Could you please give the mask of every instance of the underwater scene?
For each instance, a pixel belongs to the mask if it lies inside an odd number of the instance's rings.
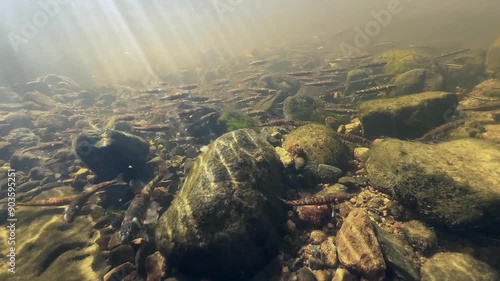
[[[23,0],[2,2],[0,13],[0,281],[16,281],[405,281],[500,281],[500,1],[496,0],[286,0],[94,0]]]

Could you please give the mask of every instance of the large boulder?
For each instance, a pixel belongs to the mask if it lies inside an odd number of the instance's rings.
[[[304,157],[307,162],[306,169],[316,171],[319,164],[326,164],[342,168],[346,167],[348,152],[347,147],[338,139],[334,135],[334,131],[330,128],[326,126],[317,124],[309,124],[296,129],[286,136],[282,146],[286,150],[295,157],[297,156]]]
[[[451,253],[440,253],[427,260],[421,269],[422,281],[441,280],[468,281],[493,281],[500,280],[500,273],[487,264],[467,254],[455,253],[449,252]]]
[[[472,89],[480,80],[484,73],[485,67],[483,54],[475,52],[471,52],[467,54],[462,54],[449,59],[443,63],[448,66],[445,72],[447,91],[455,91],[457,86],[463,88],[468,89]]]
[[[450,112],[453,112],[458,102],[456,95],[452,93],[440,92],[427,92],[388,99],[375,100],[362,103],[359,107],[359,117],[363,125],[365,137],[369,138],[383,136],[402,138],[416,138],[421,136],[430,130],[448,121],[447,118]]]
[[[259,269],[263,268],[278,251],[278,244],[280,237],[280,227],[284,222],[285,210],[278,198],[283,191],[282,166],[276,155],[272,146],[262,139],[255,132],[248,129],[243,129],[227,133],[209,145],[208,150],[199,156],[175,199],[169,208],[160,218],[155,229],[155,240],[161,252],[182,272],[199,277],[209,277],[215,280],[243,280],[255,274]]]
[[[387,63],[384,67],[386,73],[391,74],[398,75],[416,68],[430,68],[433,64],[432,58],[426,55],[418,53],[417,51],[411,50],[390,50],[380,54],[374,58],[374,61],[379,62],[385,62]]]
[[[112,130],[98,130],[81,133],[73,143],[73,148],[77,155],[88,168],[98,176],[102,180],[111,180],[121,173],[126,173],[126,176],[134,177],[133,173],[142,169],[144,166],[149,153],[149,144],[143,139],[137,136],[124,132]]]
[[[493,98],[500,99],[500,80],[498,79],[488,79],[475,86],[470,94],[470,96],[475,97],[477,97],[482,98],[480,97]]]
[[[371,148],[369,158],[366,163],[366,169],[372,185],[382,191],[393,195],[404,205],[420,214],[422,218],[435,225],[444,225],[450,228],[464,228],[484,226],[497,222],[494,220],[500,216],[500,147],[496,144],[481,140],[473,139],[461,139],[435,144],[426,144],[389,139]]]
[[[390,83],[396,86],[396,88],[390,92],[391,96],[400,96],[424,92],[429,91],[438,91],[443,90],[444,86],[444,79],[436,67],[433,67],[429,69],[420,68],[411,70],[399,75],[393,79],[394,80]]]

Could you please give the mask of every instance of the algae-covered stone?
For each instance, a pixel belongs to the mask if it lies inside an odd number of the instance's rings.
[[[353,69],[348,72],[345,85],[345,92],[349,94],[350,93],[366,88],[365,84],[363,83],[351,83],[354,81],[365,79],[369,77],[368,73],[365,70],[361,69]]]
[[[409,280],[416,281],[420,280],[420,276],[419,272],[413,263],[410,257],[410,253],[405,249],[405,245],[400,241],[375,224],[374,227],[377,238],[380,244],[383,255],[386,262],[387,267],[388,271],[399,277],[403,280]]]
[[[78,156],[88,167],[88,168],[103,180],[111,180],[121,173],[131,172],[134,170],[141,169],[144,165],[149,152],[149,144],[143,139],[137,136],[124,132],[112,130],[98,130],[82,133],[76,138],[73,144],[73,148]]]
[[[489,49],[487,55],[486,61],[486,65],[488,69],[489,72],[495,74],[497,78],[500,78],[500,38],[498,38],[492,45]]]
[[[281,237],[280,229],[284,222],[286,210],[278,198],[283,191],[282,165],[274,152],[274,148],[253,131],[248,128],[227,133],[209,145],[208,150],[199,156],[175,199],[169,208],[160,218],[155,230],[155,238],[160,250],[180,271],[197,276],[210,277],[216,280],[243,280],[265,266],[278,252],[278,243]]]
[[[387,62],[384,68],[386,73],[395,75],[404,73],[413,69],[418,68],[427,68],[431,67],[433,63],[430,57],[419,53],[413,50],[391,50],[383,53],[374,58],[374,61],[381,62]]]
[[[332,129],[324,125],[310,124],[296,129],[286,136],[285,140],[281,146],[293,155],[305,154],[307,163],[306,169],[308,169],[316,171],[319,164],[326,164],[342,168],[346,166],[348,151],[347,147],[336,138]]]
[[[370,156],[366,164],[366,170],[369,175],[371,184],[377,188],[387,193],[394,194],[404,205],[415,210],[425,219],[432,223],[443,225],[453,228],[464,228],[485,225],[495,222],[495,218],[500,216],[500,149],[498,145],[487,141],[472,139],[462,139],[436,144],[426,144],[389,139],[373,147],[370,152]]]
[[[488,79],[475,86],[470,94],[470,96],[477,97],[487,97],[500,99],[500,80],[498,79]]]
[[[425,92],[427,93],[414,94],[401,97],[379,100],[368,101],[363,103],[359,106],[359,117],[365,131],[365,137],[370,138],[380,136],[385,136],[401,138],[416,138],[421,136],[430,130],[446,122],[445,118],[454,108],[458,103],[456,95],[452,93],[440,92]]]
[[[260,87],[263,87],[285,92],[288,96],[295,95],[298,91],[300,87],[300,82],[296,78],[282,74],[268,74],[259,78],[257,85]]]
[[[391,92],[391,96],[400,96],[412,94],[421,92],[423,89],[425,81],[425,77],[426,71],[425,69],[413,69],[402,74],[398,76],[393,80],[391,84],[397,87]]]
[[[460,253],[453,253],[440,253],[435,255],[424,264],[421,269],[422,281],[443,280],[466,281],[495,281],[500,280],[500,275],[497,271],[487,264],[481,261],[480,261],[469,255]]]
[[[421,222],[414,220],[405,223],[404,226],[403,231],[410,244],[424,253],[426,253],[436,248],[437,246],[437,237],[433,229],[430,228]]]

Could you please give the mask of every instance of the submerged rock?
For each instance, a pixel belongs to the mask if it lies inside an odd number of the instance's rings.
[[[356,271],[371,280],[382,280],[385,275],[386,265],[374,229],[374,227],[366,211],[356,208],[349,213],[337,235],[337,243],[338,257],[341,264],[348,268]]]
[[[425,93],[415,94],[396,98],[377,100],[362,103],[359,108],[359,116],[364,129],[365,137],[369,138],[383,136],[401,138],[416,138],[420,137],[430,130],[447,122],[447,118],[450,112],[452,112],[458,103],[456,95],[452,93],[440,92],[427,92]]]
[[[285,217],[285,210],[278,197],[283,191],[282,165],[276,155],[272,146],[262,139],[254,131],[243,129],[225,134],[209,145],[208,150],[198,157],[185,182],[169,209],[161,216],[155,230],[155,238],[160,250],[180,271],[197,276],[211,277],[215,280],[241,280],[254,274],[265,266],[277,252],[281,226]]]
[[[427,69],[420,68],[418,69],[414,69],[404,73],[396,77],[390,84],[395,85],[396,88],[390,92],[391,96],[400,96],[424,92],[427,91],[439,91],[444,89],[444,79],[442,75],[435,68]]]
[[[421,268],[422,281],[441,280],[468,281],[495,281],[500,280],[500,274],[487,264],[481,261],[480,261],[469,255],[460,253],[439,253],[430,258]]]
[[[448,65],[447,69],[448,70],[444,72],[446,77],[447,85],[447,90],[451,91],[455,90],[457,86],[466,89],[470,89],[479,82],[485,70],[484,61],[482,54],[475,54],[470,52],[467,54],[462,54],[454,57],[446,61],[443,65]]]
[[[5,87],[0,87],[0,104],[14,103],[18,103],[22,102],[22,100],[20,96],[15,92],[9,88]]]
[[[149,144],[143,139],[137,136],[124,132],[112,130],[98,130],[82,133],[77,137],[73,144],[73,148],[78,156],[88,167],[93,172],[103,180],[110,180],[114,178],[119,174],[134,170],[141,169],[144,165],[149,152]]]
[[[485,141],[473,139],[462,139],[436,144],[425,144],[388,139],[373,147],[370,152],[370,156],[366,164],[366,170],[369,175],[371,184],[382,191],[396,196],[404,205],[417,211],[424,219],[435,224],[445,225],[452,228],[461,228],[483,226],[493,223],[500,214],[500,148],[496,144]]]
[[[387,74],[393,74],[397,75],[411,70],[417,68],[429,68],[433,65],[432,58],[425,55],[419,54],[418,52],[411,50],[391,50],[383,53],[374,58],[374,61],[387,62],[384,68]]]
[[[482,97],[495,98],[500,99],[500,80],[498,79],[488,79],[475,86],[470,94],[470,96],[475,97]]]

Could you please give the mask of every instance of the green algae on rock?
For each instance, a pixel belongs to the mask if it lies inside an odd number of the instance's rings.
[[[370,149],[370,156],[366,164],[366,169],[372,185],[382,191],[396,196],[406,207],[411,208],[421,215],[424,220],[436,225],[444,225],[450,228],[464,228],[484,226],[493,223],[500,214],[500,149],[498,145],[487,141],[472,139],[461,139],[435,144],[426,144],[388,139]]]
[[[500,80],[498,79],[489,79],[482,82],[475,86],[470,94],[470,96],[477,97],[488,97],[500,99]]]
[[[393,97],[406,95],[424,92],[433,91],[440,91],[444,89],[444,78],[436,67],[433,67],[429,69],[420,68],[411,70],[404,73],[394,78],[390,84],[397,86],[395,89],[391,91],[389,96]]]
[[[223,113],[219,119],[220,122],[226,125],[228,131],[236,130],[240,129],[249,128],[254,128],[258,125],[257,121],[253,118],[239,111],[225,111],[227,112],[223,112]]]
[[[454,91],[458,87],[469,89],[473,88],[480,80],[480,78],[484,73],[485,68],[484,63],[484,59],[482,54],[476,52],[476,54],[472,53],[466,54],[462,54],[454,57],[448,60],[443,64],[448,67],[444,73],[447,83],[446,87],[448,91]]]
[[[394,98],[369,101],[360,104],[359,109],[359,117],[365,131],[365,137],[369,138],[383,136],[402,138],[416,138],[421,136],[430,130],[446,122],[446,118],[449,113],[453,111],[458,102],[456,95],[452,93],[440,92],[426,92],[424,93],[415,94]]]
[[[387,62],[384,68],[387,74],[395,74],[393,75],[401,74],[410,70],[417,68],[427,68],[431,67],[433,63],[430,57],[419,53],[413,50],[391,50],[383,53],[374,58],[374,61]]]
[[[450,252],[448,253],[440,253],[435,255],[431,258],[422,266],[421,271],[422,281],[443,280],[466,281],[495,281],[500,280],[500,276],[497,271],[487,264],[467,254]]]
[[[342,120],[343,122],[347,122],[347,120],[341,116],[324,111],[320,108],[325,104],[319,100],[311,98],[312,97],[301,95],[289,96],[291,97],[286,98],[283,104],[283,112],[285,119],[292,120],[310,121],[320,123],[324,123],[325,118],[331,116],[338,119]]]
[[[314,124],[309,124],[296,129],[286,136],[285,140],[282,145],[282,147],[293,155],[297,155],[297,152],[304,152],[307,163],[306,168],[315,171],[319,164],[326,164],[342,168],[346,166],[348,151],[347,147],[338,140],[334,135],[334,131],[330,128],[324,125]]]
[[[240,280],[251,276],[261,269],[277,254],[281,228],[285,218],[285,208],[278,198],[282,193],[284,185],[281,162],[275,153],[274,148],[253,131],[248,129],[229,132],[225,134],[209,145],[208,150],[198,157],[178,194],[167,211],[161,216],[155,229],[155,238],[160,251],[182,272],[198,276],[211,277],[217,280]]]

